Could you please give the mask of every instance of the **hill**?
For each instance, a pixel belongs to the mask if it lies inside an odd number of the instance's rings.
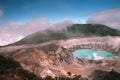
[[[29,35],[21,40],[10,45],[15,45],[28,44],[32,44],[39,43],[52,40],[56,40],[65,39],[79,37],[86,37],[101,36],[120,36],[120,31],[113,29],[104,25],[96,24],[92,25],[94,24],[74,24],[69,26],[65,29],[57,30],[56,31],[50,30],[46,30],[34,33],[30,35]]]

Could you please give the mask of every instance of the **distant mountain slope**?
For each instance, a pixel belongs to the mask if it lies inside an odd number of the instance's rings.
[[[110,28],[104,25],[96,24],[92,25],[94,24],[74,24],[69,26],[65,29],[57,30],[58,31],[46,30],[41,32],[37,32],[28,36],[17,42],[10,45],[14,45],[27,44],[31,44],[43,42],[51,40],[57,40],[70,38],[77,37],[84,37],[99,36],[120,36],[120,31]]]
[[[120,31],[118,31],[107,26],[98,24],[73,24],[72,26],[68,27],[67,28],[68,32],[79,33],[83,33],[85,36],[90,35],[103,36],[108,36],[106,35],[115,36],[120,36]]]

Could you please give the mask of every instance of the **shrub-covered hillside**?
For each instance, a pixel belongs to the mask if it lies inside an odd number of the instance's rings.
[[[95,25],[91,24],[75,24],[71,25],[66,28],[59,30],[54,31],[52,30],[47,30],[34,33],[30,35],[15,43],[11,44],[12,45],[28,44],[40,43],[43,42],[52,40],[56,40],[65,39],[79,37],[85,37],[100,36],[120,36],[120,31],[110,28],[104,25],[96,24],[97,25],[93,24]]]

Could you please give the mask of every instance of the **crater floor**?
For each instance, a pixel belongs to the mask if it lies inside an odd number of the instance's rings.
[[[1,47],[0,50],[0,55],[2,55],[8,57],[12,57],[12,58],[20,63],[24,69],[28,70],[39,76],[44,76],[49,75],[54,76],[67,75],[66,73],[70,71],[73,74],[79,74],[83,76],[88,76],[95,70],[99,69],[109,71],[111,67],[112,68],[117,71],[120,72],[120,37],[112,37],[109,36],[105,37],[96,37],[82,38],[78,38],[63,40],[56,40],[38,44],[27,44],[16,46],[11,46]],[[78,50],[80,49],[89,49],[106,51],[114,54],[115,55],[114,59],[106,60],[108,59],[96,60],[92,60],[83,58],[79,58],[73,55],[73,51]],[[95,57],[95,54],[94,55]]]

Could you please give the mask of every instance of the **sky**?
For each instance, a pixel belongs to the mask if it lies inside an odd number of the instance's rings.
[[[0,45],[5,45],[19,40],[28,35],[33,33],[37,31],[43,30],[43,29],[51,27],[58,28],[66,26],[73,23],[85,24],[86,23],[99,24],[103,24],[116,29],[120,30],[120,0],[0,0],[0,41]]]

